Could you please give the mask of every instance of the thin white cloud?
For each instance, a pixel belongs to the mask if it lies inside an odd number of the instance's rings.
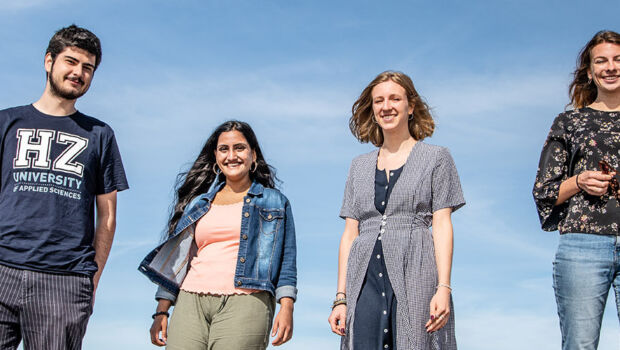
[[[106,103],[111,100],[116,101],[112,109],[119,105],[137,107],[138,115],[153,121],[153,117],[183,114],[183,120],[204,118],[208,115],[238,115],[250,118],[278,121],[284,118],[300,118],[321,121],[325,119],[348,118],[351,106],[363,86],[351,86],[347,84],[329,82],[330,72],[321,64],[314,62],[303,62],[278,68],[278,74],[274,74],[274,69],[266,68],[259,71],[215,74],[198,74],[188,80],[183,73],[162,75],[161,84],[137,85],[124,85],[120,94],[115,83],[113,89],[100,92],[94,102]],[[497,112],[526,106],[562,106],[566,101],[565,93],[566,77],[544,71],[525,74],[504,73],[496,74],[475,74],[467,72],[459,76],[453,76],[424,83],[426,91],[421,91],[440,118],[459,119],[463,116],[486,115],[497,119]],[[312,79],[318,76],[326,79]]]
[[[0,11],[15,11],[30,10],[30,9],[46,7],[50,6],[50,1],[44,0],[14,0],[16,1],[8,0],[0,0]],[[54,6],[71,1],[69,0],[54,0]]]
[[[150,342],[148,330],[150,326],[149,318],[148,314],[143,317],[128,317],[123,314],[122,310],[117,310],[117,317],[113,317],[108,321],[98,318],[90,321],[88,326],[88,330],[84,339],[83,347],[86,349],[101,350],[110,348],[109,344],[112,342],[116,344],[122,344],[122,349],[132,349],[136,350],[143,349],[153,349],[154,347]]]
[[[289,152],[283,159],[298,159],[293,155],[321,154],[335,161],[339,154],[330,151],[330,147],[354,143],[347,126],[351,105],[362,87],[339,81],[333,83],[325,63],[312,61],[266,68],[259,70],[215,73],[207,72],[195,74],[188,80],[186,72],[169,72],[161,75],[161,82],[157,84],[126,84],[119,87],[114,79],[100,83],[96,98],[88,99],[86,109],[95,115],[114,116],[109,120],[116,129],[137,130],[152,138],[148,139],[135,135],[131,139],[147,147],[152,142],[161,140],[173,142],[177,139],[198,144],[204,140],[205,134],[221,121],[234,118],[245,120],[254,125],[267,125],[278,132],[278,147]],[[458,139],[468,137],[474,140],[516,140],[520,135],[498,125],[498,120],[515,117],[515,111],[524,106],[556,108],[564,104],[564,76],[543,71],[533,71],[528,74],[506,73],[490,74],[465,72],[461,75],[420,83],[426,87],[424,93],[434,108],[443,136]]]
[[[175,79],[163,82],[159,85],[143,86],[125,86],[121,94],[116,91],[105,91],[97,99],[104,109],[107,101],[114,100],[116,105],[107,107],[112,109],[120,105],[136,108],[125,112],[132,117],[127,122],[138,123],[149,121],[147,127],[155,128],[162,124],[171,124],[181,116],[183,123],[199,122],[209,118],[219,118],[226,119],[236,117],[257,120],[266,120],[274,122],[304,119],[319,120],[346,115],[350,103],[348,98],[344,98],[342,91],[334,88],[318,86],[295,86],[291,84],[274,81],[268,78],[248,79],[244,75],[236,77],[211,77],[195,79],[191,82]]]
[[[492,251],[499,251],[506,250],[512,254],[521,254],[528,259],[538,259],[542,261],[550,260],[551,254],[550,248],[540,244],[539,240],[533,238],[528,240],[523,239],[523,228],[512,226],[506,219],[508,214],[500,212],[505,205],[505,199],[499,194],[490,193],[488,188],[471,185],[467,189],[466,198],[467,204],[460,214],[458,211],[455,215],[459,215],[455,231],[457,243],[461,240],[477,242],[484,242],[486,248]],[[535,220],[535,212],[532,212],[531,220]]]
[[[480,74],[465,73],[459,76],[436,80],[428,87],[427,91],[431,105],[442,115],[476,115],[508,110],[516,108],[546,106],[561,106],[567,102],[565,87],[568,83],[566,74],[546,71],[527,72],[522,74],[513,72],[490,73]]]
[[[130,253],[135,254],[137,251],[141,253],[148,248],[154,248],[157,243],[158,242],[150,237],[146,239],[138,241],[134,240],[133,241],[125,240],[116,240],[110,253],[110,259],[116,259],[116,258]]]
[[[516,312],[504,309],[483,309],[478,312],[463,316],[457,319],[457,340],[461,349],[466,350],[490,350],[557,349],[561,348],[561,338],[558,317],[552,314],[542,314],[538,312],[530,311]],[[617,324],[603,323],[599,349],[616,349],[618,344]]]
[[[556,318],[552,315],[542,316],[526,312],[519,313],[509,312],[503,309],[484,309],[479,312],[461,317],[457,320],[457,338],[461,348],[467,350],[492,350],[553,349],[560,348],[560,336]]]

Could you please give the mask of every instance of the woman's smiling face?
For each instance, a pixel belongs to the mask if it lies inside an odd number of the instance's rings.
[[[375,120],[383,131],[395,130],[402,128],[408,129],[408,121],[409,115],[413,113],[414,107],[408,103],[406,91],[401,85],[390,80],[377,84],[371,91],[372,99],[372,106]]]
[[[612,43],[602,43],[593,47],[590,54],[591,58],[590,70],[588,72],[588,76],[594,83],[597,87],[599,94],[604,93],[608,94],[612,93],[620,93],[620,45]]]
[[[216,163],[228,181],[238,182],[247,180],[253,163],[255,159],[254,151],[250,147],[248,142],[241,132],[234,130],[220,133],[215,152]]]

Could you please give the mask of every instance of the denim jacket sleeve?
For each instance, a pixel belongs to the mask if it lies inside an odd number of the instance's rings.
[[[155,299],[157,300],[162,299],[166,299],[171,301],[173,305],[177,302],[176,301],[177,295],[174,294],[169,291],[163,287],[159,285],[155,295]]]
[[[290,203],[287,199],[285,206],[285,227],[283,252],[280,273],[276,286],[275,297],[278,302],[284,297],[289,297],[296,301],[297,293],[296,283],[297,281],[296,256],[296,243],[294,222]]]

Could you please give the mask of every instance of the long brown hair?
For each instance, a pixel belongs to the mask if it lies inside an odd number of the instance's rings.
[[[409,132],[415,140],[421,140],[433,134],[435,125],[428,106],[417,92],[410,77],[401,72],[393,71],[386,71],[381,73],[364,89],[359,97],[352,106],[352,115],[349,121],[349,126],[352,133],[360,142],[365,143],[369,142],[378,147],[382,146],[384,139],[383,133],[379,125],[375,123],[373,119],[372,98],[372,91],[374,87],[381,83],[388,81],[392,81],[400,85],[405,89],[409,106],[414,106],[413,117],[408,123]]]
[[[582,108],[594,102],[597,97],[597,88],[593,81],[588,76],[588,72],[591,67],[591,50],[597,45],[603,43],[611,43],[620,45],[620,34],[613,31],[604,30],[597,33],[594,36],[581,51],[578,57],[576,65],[576,69],[573,74],[574,78],[569,87],[569,95],[571,102],[570,104],[575,108]]]

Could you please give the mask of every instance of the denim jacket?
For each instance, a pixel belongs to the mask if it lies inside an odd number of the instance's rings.
[[[295,300],[297,292],[296,283],[296,244],[293,217],[288,199],[276,189],[266,188],[259,183],[253,182],[244,200],[242,212],[239,250],[234,278],[235,287],[269,291],[278,301],[283,297],[289,297]],[[193,199],[186,207],[173,234],[144,258],[138,269],[159,286],[155,299],[168,299],[174,303],[193,257],[197,254],[197,246],[194,239],[194,230],[196,222],[207,213],[216,194],[224,186],[224,182],[214,185],[212,190]]]

